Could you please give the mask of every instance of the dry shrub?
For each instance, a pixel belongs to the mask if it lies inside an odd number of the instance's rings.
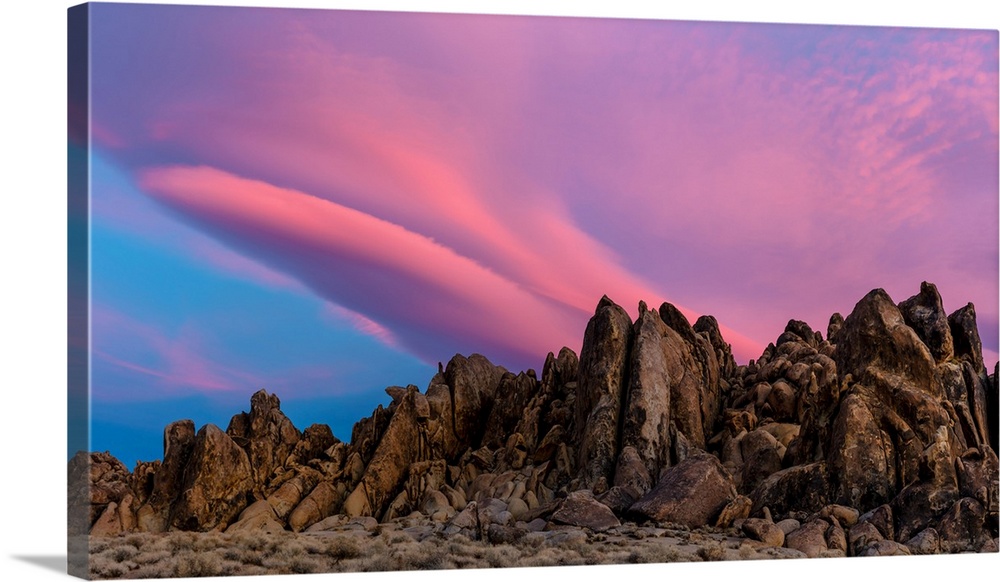
[[[705,561],[720,561],[725,559],[726,553],[724,548],[719,543],[710,543],[701,546],[697,551],[697,555]]]
[[[352,537],[340,536],[335,536],[330,539],[325,548],[324,554],[338,561],[360,557],[363,553],[360,545],[357,540]]]
[[[90,565],[90,573],[93,578],[97,578],[110,579],[123,577],[129,571],[126,566],[103,555],[91,556]]]
[[[142,552],[136,555],[133,559],[134,562],[139,565],[149,565],[169,561],[173,555],[169,551],[163,550],[156,550],[158,551]]]
[[[172,532],[166,537],[169,550],[175,553],[191,548],[197,539],[197,534],[190,532]]]
[[[300,574],[321,572],[323,569],[323,565],[320,561],[313,557],[302,555],[293,558],[289,561],[288,566],[289,570],[293,573]]]
[[[134,545],[122,544],[109,549],[101,555],[105,555],[112,560],[119,563],[135,558],[140,552]]]
[[[751,545],[747,544],[742,544],[739,549],[739,555],[740,559],[752,559],[758,557],[757,552]]]
[[[520,565],[527,567],[543,567],[560,565],[560,561],[559,552],[553,548],[544,548],[533,555],[523,558]]]
[[[358,571],[365,572],[382,572],[395,570],[394,563],[386,553],[379,552],[368,556],[358,561]]]

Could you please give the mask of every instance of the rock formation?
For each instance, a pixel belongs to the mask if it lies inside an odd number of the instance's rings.
[[[527,531],[573,526],[601,532],[633,520],[681,526],[730,528],[765,545],[796,549],[807,555],[883,555],[996,549],[998,520],[997,401],[998,370],[986,371],[972,304],[947,315],[935,286],[924,282],[917,294],[897,304],[880,288],[863,297],[848,316],[832,315],[826,337],[794,319],[757,360],[738,366],[713,317],[701,317],[693,324],[670,303],[653,310],[640,303],[636,322],[608,297],[602,297],[585,331],[580,357],[567,348],[547,356],[540,377],[532,369],[515,375],[478,354],[453,357],[422,391],[415,386],[386,388],[391,401],[356,423],[349,443],[338,441],[324,424],[298,431],[281,411],[278,397],[261,390],[252,396],[249,411],[235,415],[226,430],[182,420],[165,427],[163,462],[141,463],[131,472],[107,453],[79,454],[71,460],[69,497],[89,523],[71,522],[71,529],[107,536],[129,531],[208,530],[315,531],[354,519],[387,521],[419,512],[451,534],[498,541],[521,539]]]

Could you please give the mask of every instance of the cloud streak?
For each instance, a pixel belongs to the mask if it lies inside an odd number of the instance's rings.
[[[318,293],[376,322],[388,321],[409,350],[427,359],[446,359],[455,353],[474,350],[519,362],[562,347],[570,338],[567,311],[541,301],[512,282],[428,238],[372,216],[303,193],[245,179],[207,167],[172,167],[148,170],[142,174],[141,187],[157,199],[245,253],[281,267]]]
[[[872,287],[884,287],[899,301],[917,292],[921,279],[936,282],[951,310],[972,299],[984,321],[997,321],[997,34],[993,32],[354,13],[246,11],[237,29],[224,12],[203,10],[196,21],[126,19],[103,55],[106,73],[96,70],[95,115],[106,129],[108,152],[142,178],[142,185],[187,222],[280,277],[289,277],[387,331],[409,350],[434,360],[474,349],[512,361],[535,361],[564,344],[576,347],[587,317],[603,293],[633,311],[637,300],[678,302],[689,317],[713,312],[741,361],[756,357],[792,316],[823,330],[832,311],[846,312]],[[153,69],[170,53],[172,75],[149,75]],[[981,328],[985,346],[997,347],[997,329]]]

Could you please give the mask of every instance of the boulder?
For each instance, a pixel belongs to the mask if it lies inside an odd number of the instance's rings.
[[[990,537],[985,526],[986,512],[985,508],[975,499],[964,497],[955,502],[952,506],[941,518],[936,529],[940,537],[942,548],[949,552],[970,551],[976,551]]]
[[[291,512],[288,516],[288,524],[291,531],[299,532],[324,519],[339,509],[344,495],[331,483],[327,481],[321,481],[309,493]]]
[[[316,471],[301,469],[296,475],[281,485],[270,495],[266,499],[272,508],[277,519],[284,520],[301,502],[304,495],[313,490],[319,480],[320,476]]]
[[[934,528],[926,528],[905,543],[906,546],[912,554],[921,555],[929,555],[941,553],[941,542],[940,537]]]
[[[862,555],[869,546],[885,539],[881,533],[872,523],[866,522],[861,522],[855,526],[850,528],[848,534],[848,543],[851,551],[851,555],[857,556]]]
[[[761,542],[768,546],[775,547],[782,547],[785,539],[785,533],[775,524],[760,518],[752,518],[742,521],[741,530],[750,538]]]
[[[244,509],[248,494],[253,490],[254,484],[251,468],[246,452],[235,443],[229,436],[214,425],[208,424],[200,429],[195,438],[194,445],[184,475],[182,491],[173,509],[171,524],[173,528],[192,531],[222,531]]]
[[[878,530],[883,538],[892,540],[895,539],[895,528],[891,505],[884,504],[859,516],[858,523],[870,523]]]
[[[903,544],[892,540],[877,540],[863,549],[858,555],[862,557],[891,556],[904,556],[911,555],[909,548]]]
[[[750,492],[767,477],[781,470],[782,466],[782,448],[775,437],[763,428],[759,428],[745,435],[741,442],[741,456],[743,460],[742,475],[740,485],[740,492]]]
[[[939,488],[930,483],[915,482],[903,489],[893,500],[891,504],[896,529],[895,536],[896,541],[905,542],[925,528],[933,525],[959,498],[958,488]]]
[[[637,518],[679,524],[694,528],[712,524],[727,505],[736,498],[737,494],[731,479],[716,457],[705,453],[696,453],[667,470],[654,488],[629,508],[629,513]]]
[[[736,498],[727,504],[720,513],[715,522],[715,527],[720,528],[727,528],[733,525],[736,520],[746,519],[750,514],[752,507],[752,500],[742,495],[737,495]]]
[[[556,523],[587,528],[594,531],[605,531],[613,527],[617,527],[621,525],[609,507],[595,500],[591,492],[586,490],[571,492],[563,502],[560,508],[551,515],[551,520]]]
[[[278,520],[270,504],[265,500],[260,500],[250,505],[242,512],[237,520],[226,529],[226,532],[235,532],[244,531],[251,532],[274,533],[284,531],[284,527]]]
[[[830,525],[824,520],[820,519],[814,519],[807,522],[786,536],[785,541],[786,547],[803,552],[806,556],[811,558],[816,557],[827,551],[826,532]]]
[[[302,437],[296,444],[293,450],[288,465],[305,464],[312,460],[324,457],[326,451],[339,442],[328,425],[316,423],[306,428],[302,433]]]
[[[805,465],[800,465],[781,470],[764,479],[749,496],[755,502],[750,515],[758,515],[765,506],[777,515],[784,517],[795,511],[810,513],[818,511],[830,501],[830,482],[826,464],[819,462]]]

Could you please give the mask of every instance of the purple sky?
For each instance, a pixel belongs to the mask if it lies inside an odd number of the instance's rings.
[[[261,386],[279,394],[297,425],[327,421],[346,440],[351,422],[387,399],[380,390],[393,383],[426,385],[438,362],[475,350],[512,369],[540,368],[546,353],[566,345],[578,351],[587,319],[604,293],[635,315],[637,301],[674,303],[691,318],[715,314],[740,363],[755,357],[795,317],[822,331],[834,310],[846,315],[868,290],[882,286],[898,302],[916,293],[923,279],[937,284],[948,311],[975,302],[988,366],[996,362],[998,346],[998,33],[948,30],[150,6],[97,4],[93,11],[94,257],[94,448],[112,449],[141,432],[143,439],[200,405],[204,420],[224,423]]]

